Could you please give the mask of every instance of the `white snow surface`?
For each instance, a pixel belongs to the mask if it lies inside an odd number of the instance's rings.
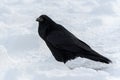
[[[90,68],[96,70],[101,70],[106,69],[113,66],[111,65],[113,64],[107,64],[99,62],[94,61],[89,59],[79,57],[77,58],[73,59],[75,60],[70,60],[65,63],[65,64],[68,68],[73,69],[81,67]]]
[[[116,80],[120,80],[120,0],[0,0],[0,80],[64,80]],[[108,67],[104,69],[102,68],[98,70],[93,69],[96,65],[94,64],[84,63],[84,59],[79,58],[77,58],[81,60],[79,64],[83,64],[80,66],[74,69],[69,69],[64,63],[58,62],[55,60],[50,51],[47,47],[43,40],[40,38],[37,32],[38,27],[38,23],[34,20],[38,17],[43,14],[45,14],[49,16],[56,22],[63,25],[66,28],[79,38],[85,42],[102,55],[107,57],[112,60],[112,64],[106,66]],[[93,66],[92,68],[90,67]]]

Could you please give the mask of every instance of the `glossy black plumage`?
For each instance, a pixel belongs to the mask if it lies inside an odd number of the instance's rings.
[[[66,63],[68,60],[75,59],[77,57],[81,57],[89,59],[96,61],[103,62],[103,63],[107,63],[107,64],[111,62],[109,59],[99,54],[88,46],[87,44],[80,40],[76,37],[70,32],[61,25],[56,23],[51,19],[47,16],[45,15],[41,15],[40,17],[35,20],[39,22],[38,34],[39,32],[40,37],[45,41],[48,47],[51,51],[56,60],[62,62]]]

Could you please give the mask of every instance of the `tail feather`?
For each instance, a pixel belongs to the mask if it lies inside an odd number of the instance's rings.
[[[103,56],[99,57],[95,57],[93,60],[105,63],[110,64],[108,63],[112,63],[110,62],[112,61],[107,58]],[[91,59],[92,59],[92,58],[91,57]]]
[[[96,61],[102,62],[108,64],[113,62],[109,59],[101,55],[94,51],[92,51],[90,52],[85,54],[83,57]]]

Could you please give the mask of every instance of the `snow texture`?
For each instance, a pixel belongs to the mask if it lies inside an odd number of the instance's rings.
[[[120,80],[120,25],[120,0],[0,0],[0,80],[64,80],[116,80]],[[102,67],[103,63],[100,67],[98,71],[93,68],[99,66],[95,64],[90,64],[88,60],[85,60],[81,58],[77,58],[77,60],[81,60],[79,64],[83,64],[78,67],[74,69],[70,69],[64,64],[56,61],[42,39],[39,36],[37,32],[38,26],[37,22],[35,21],[37,17],[38,17],[43,14],[45,14],[49,16],[58,23],[59,23],[63,25],[80,39],[82,40],[92,47],[96,51],[112,60],[113,63],[105,68]],[[77,66],[71,65],[75,68]],[[68,61],[68,66],[70,65]]]

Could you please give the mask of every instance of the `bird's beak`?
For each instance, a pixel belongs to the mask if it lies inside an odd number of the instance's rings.
[[[41,18],[37,18],[36,21],[39,21],[40,19]]]

